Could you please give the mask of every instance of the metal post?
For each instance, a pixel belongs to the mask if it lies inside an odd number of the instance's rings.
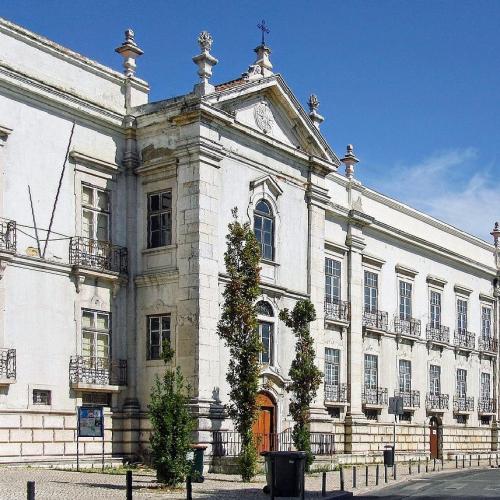
[[[465,455],[462,455],[462,468],[465,468]]]
[[[458,469],[458,455],[456,455],[456,461],[455,459],[456,465],[456,469]]]
[[[384,475],[385,483],[389,482],[388,481],[387,470],[387,465],[384,464]]]
[[[322,495],[323,497],[326,496],[326,472],[323,472],[322,477]]]
[[[105,458],[104,459],[105,452],[105,448],[104,433],[104,429],[102,429],[102,472],[104,472],[104,468]]]
[[[418,461],[417,468],[418,473],[420,474],[421,468],[421,462],[419,457]]]
[[[393,467],[393,479],[395,480],[397,479],[396,470],[396,462],[394,462]]]
[[[28,481],[27,484],[27,500],[35,500],[35,482],[33,481]]]
[[[499,464],[498,456],[498,453],[496,453],[496,464],[497,468]]]
[[[365,486],[368,486],[369,480],[369,469],[368,465],[366,465],[365,470]]]
[[[409,475],[412,475],[412,462],[410,458],[409,463]]]
[[[478,453],[477,460],[477,464],[479,468],[480,465],[480,456]]]
[[[436,460],[434,457],[433,462],[433,471],[436,471]]]
[[[356,480],[357,476],[356,472],[356,466],[354,466],[352,470],[352,485],[353,489],[356,488]]]
[[[429,459],[430,458],[426,457],[426,474],[428,471],[428,465]]]
[[[472,465],[472,459],[470,454],[469,456],[469,467],[473,466]]]
[[[379,464],[377,464],[376,467],[376,484],[378,487],[379,483]]]
[[[340,474],[340,490],[343,491],[344,491],[345,487],[344,480],[344,473],[343,468],[341,465],[339,470]]]
[[[187,493],[186,499],[188,500],[192,500],[192,479],[190,475],[188,475],[186,481],[186,495]]]
[[[490,453],[489,455],[489,467],[491,467],[492,463],[492,458]]]
[[[126,472],[126,500],[132,500],[132,470],[131,472],[130,470]]]
[[[441,458],[441,470],[444,470],[445,466],[444,468],[444,458]]]

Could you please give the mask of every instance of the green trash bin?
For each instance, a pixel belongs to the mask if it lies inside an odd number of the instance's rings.
[[[306,453],[301,451],[296,452],[292,451],[278,451],[274,452],[265,452],[261,454],[265,457],[266,476],[267,484],[264,488],[264,493],[270,493],[272,499],[279,497],[294,497],[305,498],[305,471]]]
[[[203,444],[195,444],[190,446],[193,451],[192,466],[192,474],[191,472],[192,481],[202,483],[204,480],[203,472],[204,454],[205,449],[206,450],[207,446]]]

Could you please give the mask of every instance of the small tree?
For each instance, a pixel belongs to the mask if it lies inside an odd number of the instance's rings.
[[[292,382],[287,388],[287,391],[292,393],[290,405],[290,412],[295,422],[292,434],[293,441],[296,448],[307,453],[306,466],[308,470],[313,460],[310,443],[309,416],[310,405],[316,396],[323,374],[315,364],[315,358],[314,341],[310,333],[309,325],[316,317],[314,305],[308,300],[299,300],[291,313],[288,309],[282,310],[279,315],[280,319],[293,331],[297,339],[295,349],[296,353],[289,372],[289,376]]]
[[[179,367],[175,369],[170,366],[174,353],[168,342],[163,342],[162,358],[165,364],[165,372],[162,378],[156,376],[154,385],[151,394],[151,400],[148,406],[149,414],[152,426],[152,433],[150,439],[152,454],[153,464],[157,472],[157,479],[170,486],[175,486],[184,481],[191,468],[191,462],[186,455],[190,452],[191,434],[194,429],[194,421],[189,408],[189,387],[186,383]]]
[[[241,450],[239,460],[241,476],[244,481],[248,481],[256,474],[257,452],[252,431],[252,427],[257,415],[256,397],[258,390],[259,364],[259,354],[262,348],[257,328],[256,313],[254,303],[259,294],[260,248],[249,223],[242,224],[238,221],[236,208],[232,210],[233,220],[228,226],[227,249],[224,255],[225,264],[229,279],[223,294],[224,301],[222,314],[217,329],[219,336],[224,340],[230,351],[228,371],[226,378],[230,387],[230,402],[227,408],[229,416],[234,420],[236,431],[241,435]]]

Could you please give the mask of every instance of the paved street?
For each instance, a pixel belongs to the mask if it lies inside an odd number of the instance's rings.
[[[460,472],[441,473],[436,475],[423,477],[394,485],[360,497],[366,500],[383,498],[387,500],[400,500],[410,498],[417,498],[423,500],[437,499],[441,500],[450,499],[472,499],[500,498],[500,469],[484,469],[482,470],[468,470]]]

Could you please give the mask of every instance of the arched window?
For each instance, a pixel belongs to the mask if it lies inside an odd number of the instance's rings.
[[[268,202],[264,200],[260,200],[256,205],[254,213],[254,233],[261,246],[261,258],[268,260],[273,260],[274,256],[274,219],[272,209]]]
[[[259,317],[259,327],[258,325],[260,339],[262,343],[262,349],[259,360],[261,364],[273,365],[274,359],[273,361],[274,324],[272,319],[274,315],[273,309],[269,303],[264,301],[259,301],[256,305],[256,310]]]

